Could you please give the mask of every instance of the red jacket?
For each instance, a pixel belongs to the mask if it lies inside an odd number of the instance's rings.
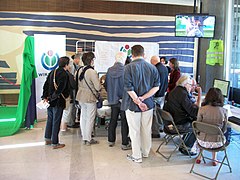
[[[173,89],[175,88],[176,84],[176,83],[180,77],[181,75],[180,70],[172,70],[170,74],[170,80],[169,78],[168,88],[167,92],[169,92]]]

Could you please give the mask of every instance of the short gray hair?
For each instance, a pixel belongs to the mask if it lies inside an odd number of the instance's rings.
[[[127,54],[126,53],[119,51],[121,52],[117,52],[117,55],[116,53],[115,58],[116,62],[120,62],[120,63],[124,64],[125,60],[126,62]]]
[[[81,53],[77,53],[74,57],[74,59],[81,59],[82,55]]]

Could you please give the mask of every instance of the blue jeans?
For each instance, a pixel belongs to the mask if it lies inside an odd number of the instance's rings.
[[[59,142],[58,134],[59,134],[60,127],[63,111],[64,108],[60,107],[49,107],[47,111],[48,111],[48,117],[45,132],[45,139],[47,140],[51,140],[53,145],[57,145]]]

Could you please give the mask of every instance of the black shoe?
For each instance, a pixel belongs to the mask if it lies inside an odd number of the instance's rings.
[[[191,152],[190,148],[189,150],[189,155],[188,152],[184,149],[183,148],[179,148],[179,151],[183,154],[187,156],[189,156],[190,153],[191,156],[194,156],[198,154],[195,152]]]
[[[160,138],[160,134],[152,134],[152,138]]]
[[[75,124],[71,126],[67,125],[68,128],[79,128],[80,127],[79,124]]]

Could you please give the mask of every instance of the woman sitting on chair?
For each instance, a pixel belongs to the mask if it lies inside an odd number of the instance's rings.
[[[224,98],[220,89],[216,88],[210,88],[205,97],[205,99],[203,103],[202,102],[202,106],[199,110],[197,120],[198,121],[206,123],[220,127],[223,132],[227,129],[227,121],[228,119],[227,114],[227,110],[223,108],[224,102]],[[217,136],[207,136],[205,139],[205,134],[201,133],[197,138],[197,140],[200,146],[208,148],[218,148],[222,146],[222,142],[219,142],[219,137]],[[201,163],[201,156],[200,154],[197,158],[196,163],[199,164]],[[212,159],[216,160],[216,152],[212,152]],[[217,161],[213,161],[211,165],[216,166],[217,165]]]

